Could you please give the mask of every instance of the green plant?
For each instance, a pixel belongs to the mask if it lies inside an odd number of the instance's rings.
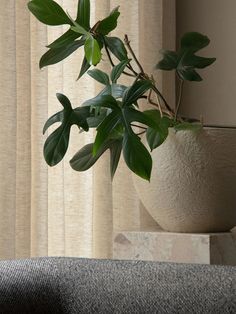
[[[126,163],[130,170],[142,178],[150,180],[152,165],[152,159],[148,150],[141,141],[141,134],[146,133],[147,142],[151,151],[163,143],[168,135],[168,128],[173,127],[177,130],[187,129],[192,130],[201,128],[201,124],[184,118],[179,115],[184,81],[198,81],[202,80],[196,69],[202,69],[214,62],[216,58],[206,58],[195,55],[197,51],[207,46],[210,42],[207,37],[199,33],[193,32],[185,34],[181,40],[181,46],[179,51],[162,51],[163,58],[155,68],[168,71],[174,70],[180,82],[179,100],[174,111],[160,91],[152,75],[147,74],[134,53],[127,35],[125,35],[124,41],[117,37],[113,37],[108,34],[116,28],[119,15],[119,7],[115,8],[110,15],[92,26],[90,24],[90,0],[79,0],[76,19],[74,21],[54,0],[33,0],[28,3],[28,7],[38,20],[47,25],[57,25],[68,24],[69,28],[63,35],[47,46],[48,50],[42,57],[40,61],[40,68],[60,62],[81,47],[84,47],[84,57],[78,78],[86,73],[105,86],[95,98],[88,100],[79,107],[73,108],[69,100],[65,95],[57,94],[57,97],[64,109],[50,117],[44,126],[44,133],[53,123],[60,122],[60,126],[47,138],[44,147],[44,157],[49,166],[54,166],[62,160],[68,148],[71,126],[75,124],[80,130],[87,131],[91,128],[96,128],[96,134],[95,141],[85,146],[69,161],[73,169],[79,171],[84,171],[90,168],[106,150],[110,150],[110,160],[111,176],[114,176],[122,152]],[[106,53],[111,64],[111,73],[108,74],[96,68],[89,70],[91,66],[96,66],[101,60],[102,52]],[[122,85],[117,82],[121,75],[127,75],[134,78],[133,84],[129,86]],[[138,103],[141,98],[147,99],[154,109],[140,111]],[[137,133],[137,125],[143,131]],[[157,100],[153,101],[153,94]]]

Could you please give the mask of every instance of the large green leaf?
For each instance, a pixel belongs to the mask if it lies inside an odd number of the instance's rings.
[[[132,171],[143,178],[149,180],[151,171],[152,163],[151,157],[147,150],[141,142],[138,136],[134,133],[130,124],[134,121],[140,122],[154,127],[155,123],[147,116],[142,113],[131,107],[125,107],[121,109],[119,106],[102,122],[97,131],[100,132],[99,139],[101,143],[104,142],[111,133],[117,126],[121,126],[121,132],[117,131],[118,137],[124,138],[122,143],[124,156],[127,165]],[[125,137],[123,136],[125,131]]]
[[[80,34],[73,32],[70,28],[68,31],[58,38],[53,42],[46,47],[49,48],[53,49],[58,48],[64,46],[66,46],[70,44],[76,39],[81,36]]]
[[[112,84],[110,85],[106,85],[106,86],[94,99],[101,96],[106,95],[111,95],[113,98],[118,99],[122,98],[127,88],[126,86],[118,84]],[[91,104],[91,100],[89,100],[84,103],[85,104]]]
[[[73,110],[70,102],[68,98],[62,94],[57,94],[58,99],[64,107],[64,110],[55,115],[48,119],[44,127],[44,131],[55,122],[61,122],[61,124],[47,139],[44,146],[44,156],[46,161],[48,165],[53,166],[60,162],[63,158],[68,148],[70,133],[71,126],[74,124],[86,131],[88,131],[89,128],[86,120],[90,113],[89,108],[76,108],[76,110]]]
[[[168,128],[172,126],[173,125],[173,121],[169,118],[164,116],[162,118],[159,111],[154,109],[155,110],[148,110],[144,112],[145,115],[154,122],[154,127],[150,125],[149,126],[147,130],[146,135],[147,141],[151,150],[152,150],[156,148],[162,144],[166,139],[168,135]]]
[[[87,118],[87,122],[89,126],[89,128],[96,128],[100,125],[107,115],[107,109],[101,109],[99,113],[100,114],[94,114],[94,116],[91,116]]]
[[[53,132],[47,139],[44,145],[44,157],[46,161],[49,166],[54,166],[60,162],[63,158],[66,153],[69,144],[70,130],[71,128],[64,124],[65,125],[62,125]]]
[[[79,0],[78,5],[78,9],[76,21],[78,23],[82,26],[87,30],[91,29],[90,28],[90,0]]]
[[[110,147],[110,166],[111,178],[113,179],[118,166],[122,150],[122,139],[118,139],[118,140],[111,141]]]
[[[207,58],[194,55],[196,52],[205,47],[211,42],[208,37],[196,32],[191,32],[184,35],[181,40],[181,46],[178,52],[166,50],[161,51],[164,57],[156,66],[158,69],[167,70],[176,70],[178,75],[182,80],[195,81],[200,81],[202,80],[201,76],[197,73],[195,69],[201,69],[206,67],[212,64],[216,59],[214,58]]]
[[[64,11],[59,4],[52,0],[33,0],[28,3],[28,7],[29,9],[35,16],[38,20],[47,25],[60,25],[67,24],[72,25],[72,23],[70,19]]]
[[[108,85],[110,84],[109,80],[109,76],[104,72],[98,69],[94,69],[87,72],[87,74],[91,76],[94,79],[101,83],[101,84]]]
[[[110,37],[104,36],[105,44],[112,53],[117,59],[121,61],[123,60],[127,60],[128,58],[127,50],[126,49],[123,42],[117,37]]]
[[[43,134],[45,134],[45,133],[50,126],[58,122],[61,122],[63,120],[64,116],[64,112],[62,111],[56,113],[48,119],[45,124],[43,130]]]
[[[209,46],[210,41],[208,37],[200,33],[196,32],[187,32],[189,33],[185,33],[181,39],[181,48],[190,49],[195,52],[206,47],[208,44]]]
[[[87,57],[84,57],[81,67],[79,75],[77,79],[77,80],[81,78],[87,71],[91,66],[88,62],[86,58]]]
[[[114,66],[111,73],[111,77],[112,83],[116,83],[119,78],[125,69],[126,66],[129,62],[129,60],[124,60],[122,61],[118,64],[119,65]]]
[[[152,87],[152,85],[151,81],[145,80],[141,80],[134,82],[134,84],[128,89],[126,91],[123,98],[123,106],[128,106],[134,103],[148,90]]]
[[[73,169],[77,171],[85,171],[92,167],[103,154],[107,149],[110,149],[110,165],[111,177],[113,178],[117,168],[119,161],[122,149],[122,140],[120,139],[118,140],[109,140],[104,143],[100,148],[96,155],[94,157],[93,152],[93,143],[86,145],[76,153],[74,157],[71,159],[70,164]]]
[[[155,120],[151,117],[142,112],[137,110],[132,107],[125,107],[123,108],[122,109],[122,113],[124,124],[127,125],[131,124],[133,122],[138,122],[150,127],[155,128],[156,128],[156,124]]]
[[[106,143],[102,146],[95,156],[93,154],[93,143],[86,145],[76,153],[74,157],[71,159],[70,164],[73,169],[77,171],[85,171],[92,167],[101,156],[109,147],[110,146]]]
[[[100,47],[97,41],[94,37],[90,36],[88,36],[85,42],[85,55],[87,60],[90,65],[97,65],[101,60],[101,58],[102,56]]]
[[[97,128],[97,132],[93,148],[93,154],[96,155],[100,148],[103,143],[108,139],[112,132],[116,127],[120,121],[120,112],[119,110],[115,110],[110,113]]]
[[[163,49],[164,50],[160,50],[160,53],[165,56],[164,57],[161,61],[160,60],[156,67],[159,69],[169,71],[177,68],[178,64],[178,56],[177,52]]]
[[[103,19],[99,24],[98,29],[97,27],[97,32],[103,35],[107,35],[108,34],[117,27],[117,20],[120,14],[119,9],[119,7],[116,7],[110,14],[107,18]]]
[[[110,95],[109,95],[100,94],[95,97],[91,99],[86,101],[82,104],[83,106],[96,107],[110,108],[109,109],[117,110],[117,108],[119,108],[115,99]]]
[[[85,41],[86,40],[82,39],[80,40],[74,41],[65,45],[66,46],[61,46],[57,48],[49,49],[42,57],[39,64],[40,68],[42,68],[49,65],[55,64],[61,61],[66,58],[70,55],[80,47],[84,45]]]
[[[129,169],[142,178],[146,180],[150,181],[151,172],[152,168],[152,159],[148,151],[142,143],[139,137],[133,133],[125,133],[125,135],[123,141],[123,153],[124,159]]]
[[[64,94],[58,93],[56,95],[58,100],[64,108],[64,109],[70,111],[68,110],[72,110],[72,106],[70,101]]]

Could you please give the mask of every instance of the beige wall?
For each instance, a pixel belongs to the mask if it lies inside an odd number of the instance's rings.
[[[236,126],[236,0],[176,0],[177,4],[177,43],[182,34],[188,31],[198,31],[207,35],[211,40],[210,46],[203,51],[203,55],[217,58],[216,63],[208,69],[198,71],[205,81],[198,83],[186,83],[184,94],[183,107],[182,111],[186,114],[190,114],[198,118],[201,114],[204,116],[204,122],[209,124],[224,125],[232,125]]]

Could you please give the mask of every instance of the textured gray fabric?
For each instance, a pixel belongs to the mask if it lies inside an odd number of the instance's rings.
[[[207,313],[218,314],[236,313],[236,267],[198,265],[128,261],[96,260],[72,258],[40,258],[36,259],[4,261],[0,261],[0,314],[15,313],[21,314],[28,313],[38,313],[42,314],[53,313],[71,314],[84,313],[178,313]]]

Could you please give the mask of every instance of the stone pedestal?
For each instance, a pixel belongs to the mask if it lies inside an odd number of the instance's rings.
[[[113,241],[113,259],[139,260],[160,261],[170,262],[189,263],[211,264],[236,265],[236,232],[200,234],[193,234],[173,233],[162,231],[142,231],[125,231],[115,233]]]

